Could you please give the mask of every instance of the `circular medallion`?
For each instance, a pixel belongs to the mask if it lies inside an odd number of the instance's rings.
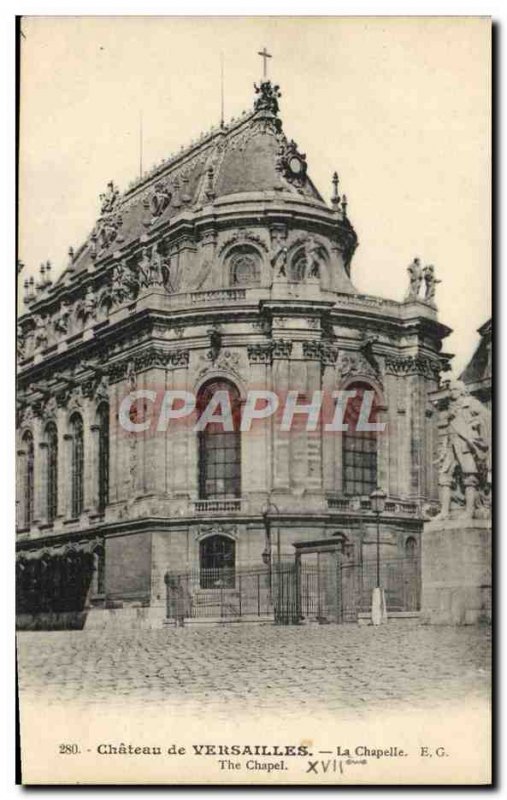
[[[301,174],[302,170],[302,165],[300,159],[295,156],[293,156],[292,158],[291,156],[289,163],[289,167],[291,171],[294,175],[298,175]]]

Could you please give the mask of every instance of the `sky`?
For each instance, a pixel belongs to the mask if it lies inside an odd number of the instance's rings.
[[[267,74],[282,88],[281,113],[285,132],[306,153],[310,177],[327,200],[331,197],[331,174],[337,169],[360,244],[352,263],[352,280],[359,291],[401,300],[407,289],[407,267],[415,255],[436,267],[439,320],[455,331],[444,343],[444,351],[455,353],[454,370],[458,374],[470,358],[478,341],[477,328],[491,316],[490,235],[490,50],[489,21],[479,18],[197,17],[30,17],[22,19],[21,62],[19,222],[19,257],[26,265],[20,280],[38,272],[40,262],[50,259],[55,280],[66,265],[68,247],[77,248],[89,233],[99,213],[99,195],[112,178],[122,191],[140,172],[140,118],[142,117],[142,164],[146,170],[220,121],[220,57],[224,60],[225,121],[253,107],[253,85],[262,75],[262,61],[257,52],[266,46],[271,54]]]

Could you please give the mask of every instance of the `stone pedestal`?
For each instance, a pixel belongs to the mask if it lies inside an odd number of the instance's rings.
[[[458,518],[454,519],[434,520],[425,524],[422,539],[422,587],[421,620],[429,624],[460,625],[491,621],[491,520]]]

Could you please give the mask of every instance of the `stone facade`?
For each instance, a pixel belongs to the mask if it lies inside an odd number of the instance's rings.
[[[162,434],[128,435],[118,423],[118,408],[128,391],[178,389],[197,394],[213,381],[229,382],[243,405],[250,389],[267,388],[281,394],[296,388],[307,402],[315,390],[329,392],[359,385],[375,391],[378,419],[386,423],[386,433],[375,438],[374,481],[389,495],[381,521],[380,550],[383,561],[404,557],[409,546],[418,558],[424,508],[438,502],[436,475],[437,425],[429,394],[438,389],[440,372],[447,367],[441,341],[451,331],[439,322],[434,302],[410,296],[402,303],[357,293],[351,279],[351,262],[358,241],[336,179],[330,205],[325,203],[308,176],[305,156],[284,136],[275,88],[266,80],[259,88],[254,110],[228,126],[216,129],[133,184],[122,196],[112,182],[100,199],[100,218],[82,247],[69,253],[69,265],[53,284],[44,265],[39,286],[26,282],[26,309],[18,321],[19,394],[18,445],[18,549],[20,610],[28,615],[40,610],[55,611],[69,581],[82,581],[81,608],[94,608],[93,616],[137,606],[156,625],[165,618],[166,573],[199,569],[203,541],[214,536],[234,542],[234,569],[260,568],[275,545],[267,538],[266,511],[278,538],[278,559],[293,561],[295,543],[327,540],[338,532],[344,536],[344,558],[355,564],[375,558],[375,521],[368,495],[347,491],[343,437],[322,430],[281,432],[273,419],[259,431],[240,434],[239,491],[210,493],[203,482],[199,436],[186,424]]]

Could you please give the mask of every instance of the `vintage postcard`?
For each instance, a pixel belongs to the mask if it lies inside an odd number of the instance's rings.
[[[18,233],[16,618],[23,784],[488,785],[491,781],[491,19],[484,17],[27,17],[19,19],[19,228]]]

